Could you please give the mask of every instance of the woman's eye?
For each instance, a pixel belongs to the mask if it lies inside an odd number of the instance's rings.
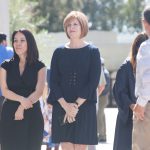
[[[68,24],[67,27],[70,27],[71,25],[72,24]]]
[[[21,40],[21,42],[24,42],[26,40]]]

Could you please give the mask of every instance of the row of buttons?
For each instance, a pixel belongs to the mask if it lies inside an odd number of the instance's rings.
[[[71,73],[69,75],[69,85],[71,86],[75,86],[76,84],[77,77],[77,73],[75,72]]]

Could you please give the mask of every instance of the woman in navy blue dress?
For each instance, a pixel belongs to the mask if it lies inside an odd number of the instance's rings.
[[[148,39],[147,35],[143,33],[142,33],[138,35],[137,36],[132,45],[131,51],[130,60],[126,60],[124,64],[120,67],[117,73],[116,80],[115,84],[114,85],[113,91],[116,102],[118,106],[118,114],[116,123],[116,127],[115,134],[113,150],[131,150],[132,148],[132,132],[133,122],[132,118],[133,114],[133,109],[136,102],[135,91],[135,82],[136,62],[136,57],[138,52],[139,46],[140,48],[141,43]]]
[[[2,93],[5,98],[5,101],[3,105],[2,112],[2,119],[1,117],[2,125],[2,143],[1,141],[2,150],[41,150],[41,146],[43,137],[43,132],[44,124],[39,102],[39,98],[42,94],[44,88],[46,75],[46,71],[45,66],[42,62],[38,60],[39,56],[37,46],[34,38],[31,32],[27,30],[23,29],[14,32],[12,36],[12,43],[14,51],[14,57],[10,61],[6,61],[1,65],[0,72],[0,81],[1,85]]]
[[[101,69],[100,56],[98,48],[84,41],[83,37],[84,38],[88,32],[88,22],[87,17],[82,13],[77,11],[73,11],[68,14],[64,20],[64,29],[68,38],[69,38],[69,42],[64,45],[57,48],[54,53],[52,58],[51,65],[50,87],[51,89],[50,94],[47,101],[53,105],[52,120],[52,141],[55,143],[61,143],[62,150],[86,150],[87,145],[95,145],[98,143],[97,136],[96,106],[97,98],[97,93],[96,91],[99,81]]]

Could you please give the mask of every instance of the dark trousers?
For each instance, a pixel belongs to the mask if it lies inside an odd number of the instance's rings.
[[[17,108],[19,107],[18,103],[10,101],[5,101],[3,105],[2,116],[2,139],[1,144],[2,150],[41,150],[41,147],[43,136],[44,123],[43,118],[40,107],[39,103],[34,104],[34,107],[30,109],[24,111],[24,119],[22,120],[17,120],[19,121],[14,120],[14,116]]]

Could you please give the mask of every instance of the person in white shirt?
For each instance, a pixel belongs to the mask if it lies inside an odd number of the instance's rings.
[[[142,43],[139,49],[137,57],[136,80],[135,90],[135,94],[137,98],[137,102],[134,108],[133,128],[132,139],[132,150],[150,150],[150,145],[149,141],[150,137],[150,38],[149,39]],[[142,14],[142,24],[148,37],[150,37],[150,10],[150,6],[147,6],[144,10]]]

